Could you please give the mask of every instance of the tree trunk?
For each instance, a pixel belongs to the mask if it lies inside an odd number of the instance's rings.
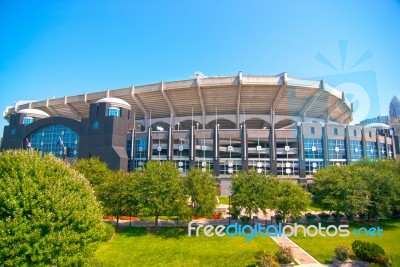
[[[158,212],[155,216],[155,228],[158,228],[158,220],[159,216]]]
[[[119,215],[116,216],[117,220],[116,227],[120,226],[119,225]]]

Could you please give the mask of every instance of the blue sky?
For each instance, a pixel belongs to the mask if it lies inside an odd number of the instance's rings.
[[[349,88],[348,100],[355,101],[358,111],[357,116],[365,115],[369,117],[387,114],[390,100],[395,94],[399,95],[400,30],[400,1],[389,0],[385,1],[186,1],[89,1],[39,1],[0,0],[0,107],[2,111],[19,100],[38,100],[163,81],[186,79],[196,71],[201,71],[207,75],[236,75],[240,69],[245,74],[264,75],[275,75],[285,71],[291,76],[309,78],[323,78],[340,89]],[[0,137],[7,121],[0,119]]]

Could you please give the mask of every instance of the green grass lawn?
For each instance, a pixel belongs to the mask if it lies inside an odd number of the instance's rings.
[[[196,237],[195,236],[189,237],[186,232],[178,228],[163,228],[158,232],[148,233],[146,229],[137,227],[133,228],[126,227],[118,231],[112,240],[101,244],[99,248],[96,252],[97,265],[106,267],[111,266],[248,266],[254,264],[254,254],[260,250],[265,250],[272,253],[279,247],[270,237],[263,237],[257,236],[251,242],[246,242],[245,237],[230,237],[226,236],[222,237],[207,237],[203,235]]]
[[[376,243],[383,247],[386,253],[393,260],[393,266],[400,266],[400,220],[382,220],[376,225],[383,228],[383,237],[360,236],[360,237],[351,234],[347,237],[323,237],[319,236],[311,237],[307,237],[299,236],[290,238],[315,258],[322,263],[330,263],[333,255],[334,257],[334,249],[340,244],[346,245],[350,248],[353,241],[358,239],[364,241]],[[364,227],[366,225],[352,224],[350,231]]]
[[[218,197],[220,204],[224,204],[229,205],[229,197],[227,196],[218,196]]]

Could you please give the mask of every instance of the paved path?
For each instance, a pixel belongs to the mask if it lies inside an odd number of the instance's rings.
[[[281,237],[283,236],[279,237],[271,237],[279,246],[288,247],[292,248],[294,258],[298,263],[300,266],[308,267],[327,266],[320,263],[314,258],[295,243],[287,237]]]

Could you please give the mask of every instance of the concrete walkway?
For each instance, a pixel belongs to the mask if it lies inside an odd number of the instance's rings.
[[[292,249],[294,258],[300,266],[305,267],[312,267],[327,266],[329,265],[324,265],[320,263],[314,258],[304,250],[291,240],[289,238],[280,236],[282,237],[270,237],[280,246],[285,247],[289,247]]]

